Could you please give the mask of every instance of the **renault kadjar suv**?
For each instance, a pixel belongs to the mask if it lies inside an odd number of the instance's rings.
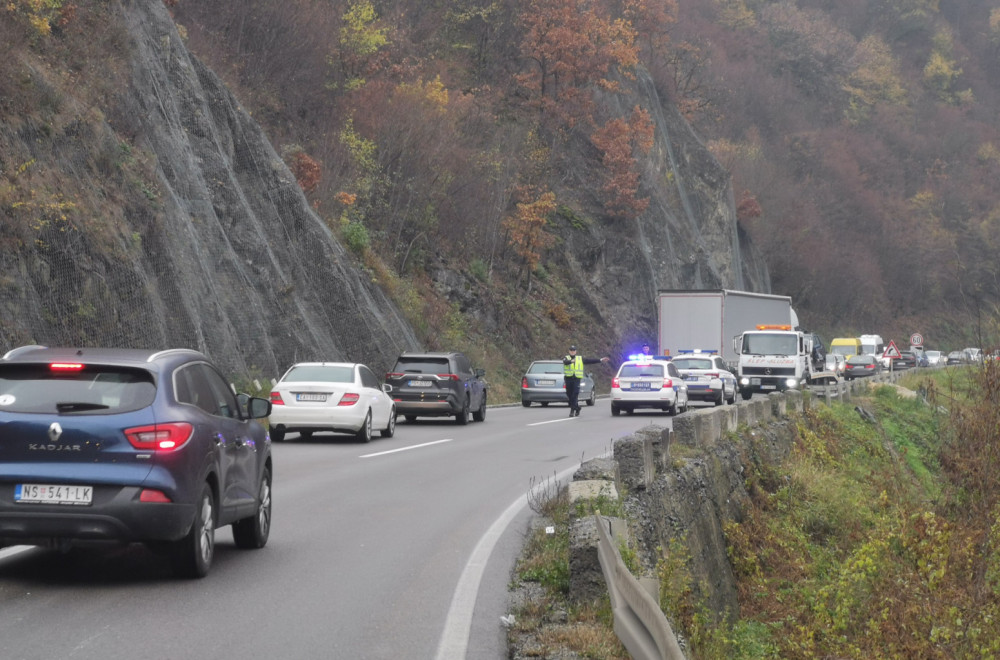
[[[271,523],[272,456],[270,440],[264,428],[254,420],[269,415],[270,401],[236,394],[217,368],[201,353],[188,349],[153,350],[25,347],[12,350],[0,359],[0,545],[38,545],[66,549],[74,545],[142,542],[170,557],[178,575],[201,578],[209,571],[214,555],[216,527],[230,525],[237,547],[260,548],[267,542]]]

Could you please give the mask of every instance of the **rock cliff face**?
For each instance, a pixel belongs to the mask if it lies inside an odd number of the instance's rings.
[[[349,255],[311,208],[293,177],[254,120],[214,74],[188,52],[162,2],[121,0],[99,5],[109,24],[100,29],[121,34],[116,50],[124,63],[111,91],[98,100],[77,98],[71,85],[61,85],[36,61],[18,61],[18,74],[41,92],[25,109],[48,108],[49,115],[28,119],[0,103],[0,166],[13,186],[0,190],[0,213],[12,218],[0,232],[0,351],[26,343],[197,348],[239,376],[277,377],[292,362],[306,360],[358,360],[384,371],[401,350],[420,348],[415,333],[372,276]],[[769,278],[762,260],[737,229],[729,178],[683,120],[640,70],[631,99],[649,110],[656,127],[656,145],[643,165],[642,194],[650,196],[649,211],[623,225],[605,221],[555,227],[565,244],[560,258],[572,299],[600,327],[594,342],[607,346],[654,335],[657,288],[737,288],[768,292]],[[446,267],[430,273],[437,287],[460,298],[462,311],[488,330],[507,327],[505,316],[474,293],[479,283]],[[584,159],[567,167],[559,198],[576,199],[578,208],[599,208],[587,191],[594,187]],[[43,205],[18,173],[35,164],[50,174],[50,187],[68,186]],[[76,199],[77,216],[59,220],[51,210]],[[621,96],[607,98],[608,114],[628,115]],[[40,220],[24,210],[32,206],[49,214]]]
[[[16,273],[15,284],[0,289],[0,349],[25,343],[197,348],[237,375],[276,377],[295,360],[357,360],[384,371],[401,350],[419,347],[413,331],[385,294],[362,273],[309,206],[297,183],[256,123],[214,74],[189,54],[161,2],[124,1],[112,10],[126,27],[130,65],[127,88],[102,112],[124,118],[117,126],[95,122],[93,142],[119,144],[121,134],[131,134],[135,149],[152,157],[149,204],[124,209],[122,217],[106,219],[104,239],[78,228],[47,232],[40,240],[12,239],[0,258],[4,273]],[[62,148],[62,158],[86,160],[83,147],[69,142]],[[53,159],[48,167],[61,168],[56,149],[45,149],[36,157]],[[24,144],[36,136],[22,130]]]

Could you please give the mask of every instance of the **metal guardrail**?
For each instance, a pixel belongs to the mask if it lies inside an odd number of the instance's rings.
[[[668,621],[658,604],[626,567],[611,534],[611,521],[595,513],[595,521],[599,536],[598,555],[603,574],[608,587],[614,618],[614,631],[634,660],[686,660]]]

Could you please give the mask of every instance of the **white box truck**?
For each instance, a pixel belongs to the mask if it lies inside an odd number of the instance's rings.
[[[790,297],[733,290],[719,289],[715,290],[659,290],[658,295],[658,316],[659,322],[657,354],[676,356],[682,351],[696,349],[716,351],[730,367],[735,375],[739,359],[733,345],[734,337],[759,325],[789,325],[793,328],[798,327],[798,320],[792,307]]]

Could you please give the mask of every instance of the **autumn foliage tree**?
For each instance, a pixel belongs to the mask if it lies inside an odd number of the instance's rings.
[[[609,121],[591,135],[591,142],[602,152],[602,163],[605,168],[605,180],[603,188],[606,211],[611,215],[622,218],[633,218],[647,209],[650,200],[638,196],[640,176],[636,154],[647,154],[653,145],[653,125],[647,111],[636,105],[629,119],[617,118]]]
[[[524,191],[521,196],[526,200],[516,205],[516,212],[502,222],[502,227],[507,233],[509,242],[518,256],[522,259],[523,269],[526,273],[526,288],[530,290],[532,273],[540,263],[543,251],[554,243],[555,237],[545,230],[549,215],[556,210],[556,195],[549,191],[543,192],[533,199],[530,192]]]

